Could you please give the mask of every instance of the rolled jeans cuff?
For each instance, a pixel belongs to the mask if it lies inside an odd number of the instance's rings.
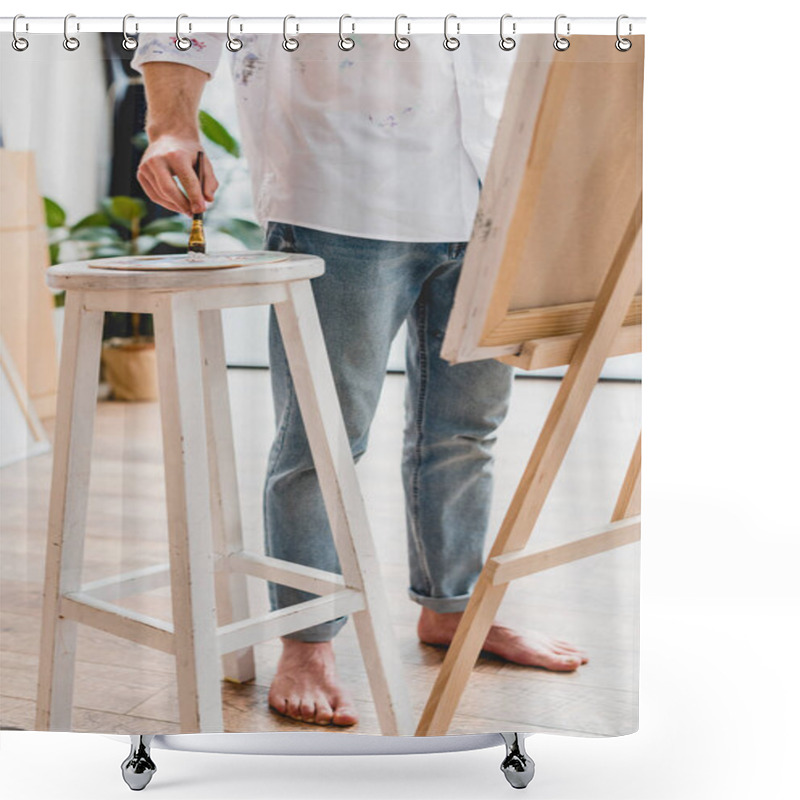
[[[326,642],[332,640],[346,623],[349,617],[345,616],[328,622],[318,624],[302,630],[286,634],[282,638],[312,643],[317,643]]]
[[[437,613],[448,613],[463,612],[466,608],[470,599],[471,595],[467,594],[449,597],[433,597],[422,595],[409,588],[408,593],[411,600]]]

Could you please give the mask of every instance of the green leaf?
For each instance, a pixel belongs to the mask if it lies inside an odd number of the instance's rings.
[[[137,253],[143,255],[148,253],[159,243],[157,237],[146,235],[141,235],[136,240],[136,249]]]
[[[99,226],[95,227],[86,227],[78,230],[69,238],[73,241],[100,242],[121,242],[122,240],[117,230],[107,226]]]
[[[109,225],[111,221],[108,215],[100,210],[85,217],[70,227],[70,232],[74,232],[88,227],[107,226]]]
[[[188,236],[186,233],[170,232],[164,232],[155,237],[158,242],[165,244],[171,247],[186,250],[188,245]]]
[[[149,223],[142,228],[141,233],[149,235],[155,235],[167,232],[174,232],[189,233],[189,218],[183,215],[177,216],[160,218]]]
[[[140,131],[131,137],[131,143],[133,147],[143,152],[147,147],[149,143],[147,135],[144,131]]]
[[[104,211],[115,221],[130,229],[132,220],[143,218],[147,212],[147,207],[142,199],[125,196],[115,196],[113,197],[104,199],[101,204]]]
[[[45,213],[46,224],[48,228],[58,228],[64,226],[66,219],[66,213],[60,205],[48,197],[43,197]]]
[[[100,258],[122,256],[129,255],[129,248],[126,243],[122,243],[115,245],[111,244],[99,246],[93,249],[92,258]]]
[[[231,218],[215,226],[217,230],[230,236],[236,239],[246,246],[248,249],[257,250],[263,249],[264,243],[264,233],[260,225],[251,221],[237,218]]]
[[[54,305],[57,308],[65,306],[65,298],[66,292],[62,290],[57,293],[53,295]]]
[[[206,112],[201,110],[199,113],[199,124],[201,132],[212,142],[223,148],[227,152],[234,157],[239,158],[241,154],[240,146],[238,142],[219,121]]]
[[[59,254],[60,248],[59,243],[51,243],[49,246],[50,263],[53,265],[59,263],[60,253]]]

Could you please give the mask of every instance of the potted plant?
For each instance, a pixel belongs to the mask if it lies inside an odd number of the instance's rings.
[[[44,198],[46,223],[49,230],[51,264],[60,263],[65,252],[70,259],[94,259],[107,257],[186,252],[191,220],[182,214],[148,220],[148,207],[143,199],[119,195],[103,199],[96,211],[71,225],[67,224],[67,212],[52,198]],[[128,400],[157,400],[157,375],[152,314],[105,312],[102,354],[102,379],[108,382],[113,399]],[[207,213],[206,228],[210,235],[215,232],[227,234],[248,248],[257,249],[261,246],[263,234],[259,225],[252,221]],[[234,158],[240,158],[240,146],[221,123],[202,110],[199,119],[201,130],[206,138]],[[63,306],[63,292],[55,296],[55,306]]]

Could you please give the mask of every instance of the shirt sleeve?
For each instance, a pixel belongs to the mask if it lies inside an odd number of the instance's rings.
[[[220,60],[225,34],[207,33],[191,38],[192,46],[183,52],[175,46],[176,36],[167,34],[144,34],[139,35],[139,42],[131,62],[131,67],[140,72],[143,64],[156,61],[177,63],[194,67],[213,76]]]

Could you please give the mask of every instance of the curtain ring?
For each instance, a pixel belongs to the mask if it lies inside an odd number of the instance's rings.
[[[122,25],[122,30],[123,38],[121,43],[123,48],[128,51],[134,50],[138,45],[138,41],[132,37],[128,35],[127,28],[127,21],[134,18],[134,15],[130,14],[126,14],[123,18]],[[135,30],[138,31],[138,23],[135,23]]]
[[[448,31],[449,19],[457,19],[456,14],[447,14],[444,20],[444,39],[443,44],[444,48],[450,51],[454,51],[458,49],[460,45],[460,40],[455,36],[450,36]],[[456,34],[460,33],[460,23],[456,22]]]
[[[622,52],[626,52],[631,49],[632,45],[631,39],[621,38],[620,31],[620,24],[622,19],[629,19],[628,15],[621,15],[617,18],[616,25],[616,39],[615,46],[618,51]],[[630,35],[632,28],[629,22],[628,29],[628,34]]]
[[[242,49],[243,44],[242,39],[234,38],[231,33],[231,21],[240,18],[236,15],[232,15],[228,17],[227,26],[227,38],[226,47],[231,52],[237,52]]]
[[[408,50],[411,45],[410,39],[406,37],[401,37],[399,34],[399,23],[400,19],[407,19],[406,15],[402,14],[395,17],[395,32],[394,47],[399,51],[403,51]],[[407,31],[410,35],[410,23],[407,23]]]
[[[503,14],[500,20],[500,39],[499,46],[502,50],[507,51],[513,50],[516,45],[516,40],[510,36],[506,36],[504,32],[504,24],[506,19],[512,18],[512,14]],[[516,34],[516,24],[512,22],[512,32]]]
[[[566,19],[568,15],[560,14],[555,17],[554,28],[554,33],[555,37],[553,45],[555,49],[562,52],[568,49],[570,45],[569,39],[560,36],[558,29],[558,24],[560,19]],[[570,23],[567,22],[566,31],[567,37],[570,33]]]
[[[182,19],[188,18],[188,14],[179,14],[176,19],[176,36],[175,45],[178,50],[182,51],[186,51],[191,48],[192,44],[191,40],[188,38],[183,36],[180,31],[180,23]]]
[[[294,52],[299,46],[299,41],[297,38],[289,37],[287,32],[288,28],[288,20],[297,18],[292,15],[288,15],[284,17],[283,28],[283,37],[282,48],[288,52]],[[297,26],[297,30],[299,30],[299,26]]]
[[[355,46],[355,42],[352,38],[343,36],[343,24],[345,19],[353,19],[349,14],[343,14],[339,20],[339,40],[338,45],[341,50],[346,51],[352,50]],[[355,25],[352,23],[352,31],[355,31]]]
[[[68,28],[68,23],[71,18],[75,18],[76,14],[67,14],[64,19],[64,37],[63,46],[67,51],[76,51],[80,45],[80,41],[75,37],[69,35]],[[79,24],[76,23],[76,30],[79,30]]]
[[[14,16],[12,26],[12,46],[16,51],[21,52],[27,49],[29,45],[28,40],[18,35],[17,30],[17,21],[20,19],[25,19],[24,15],[19,14]],[[27,30],[27,23],[26,28]]]

